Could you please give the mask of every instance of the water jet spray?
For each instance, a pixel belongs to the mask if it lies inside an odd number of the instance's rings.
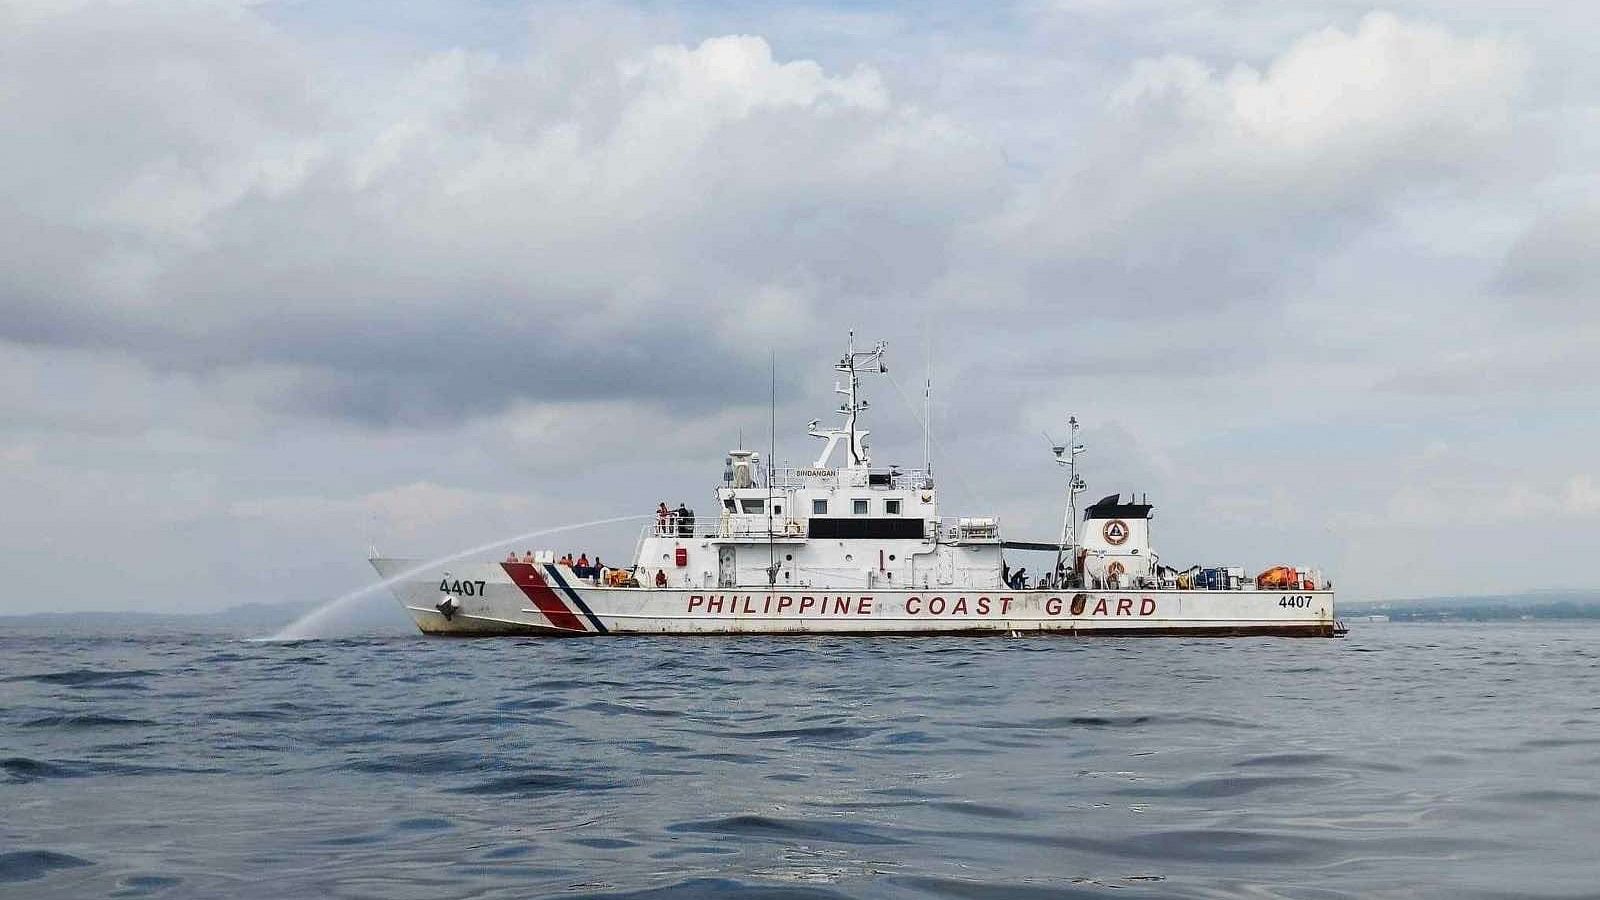
[[[353,590],[304,615],[269,637],[257,639],[267,641],[294,641],[318,639],[327,636],[319,632],[321,628],[334,613],[359,599],[448,563],[534,538],[569,531],[655,517],[651,514],[621,516],[541,529],[493,541],[432,559],[372,584]]]

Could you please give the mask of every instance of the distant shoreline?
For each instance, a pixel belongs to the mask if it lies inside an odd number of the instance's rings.
[[[1341,617],[1356,619],[1363,616],[1383,615],[1393,622],[1484,622],[1600,620],[1600,591],[1543,590],[1520,593],[1463,597],[1434,597],[1384,601],[1339,603],[1337,609]]]

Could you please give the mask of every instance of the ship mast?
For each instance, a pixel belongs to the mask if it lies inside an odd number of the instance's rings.
[[[774,497],[776,414],[776,374],[775,351],[771,351],[770,358],[771,374],[771,401],[769,409],[769,452],[766,477],[767,489],[766,511],[767,515],[767,538],[769,553],[769,564],[767,568],[770,589],[775,587],[779,566],[776,560],[774,526]]]
[[[1063,571],[1063,562],[1069,552],[1075,545],[1076,496],[1086,489],[1086,484],[1076,472],[1076,457],[1086,449],[1076,440],[1080,426],[1075,416],[1070,416],[1068,421],[1069,429],[1068,441],[1065,445],[1053,444],[1051,448],[1057,465],[1067,467],[1069,485],[1064,512],[1063,524],[1056,562],[1052,577],[1059,577]]]
[[[814,421],[809,432],[812,436],[825,438],[827,443],[814,464],[818,468],[826,467],[836,445],[844,438],[847,442],[847,467],[870,467],[870,459],[864,440],[869,432],[858,428],[859,413],[869,408],[869,403],[860,397],[860,372],[863,365],[871,364],[867,371],[887,373],[887,367],[881,360],[887,349],[886,342],[880,341],[870,350],[855,351],[851,330],[846,352],[834,368],[848,376],[845,385],[836,383],[834,391],[846,398],[837,411],[845,417],[844,427],[840,429],[818,429]]]

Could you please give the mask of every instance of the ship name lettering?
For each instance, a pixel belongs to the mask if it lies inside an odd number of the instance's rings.
[[[792,613],[842,616],[846,615],[869,616],[873,614],[873,597],[869,595],[795,596],[766,594],[758,608],[753,595],[705,594],[689,594],[686,600],[686,612],[691,613],[747,615]]]
[[[1147,597],[1138,599],[1138,608],[1134,608],[1134,598],[1117,598],[1113,605],[1104,598],[1100,599],[1088,613],[1092,616],[1135,616],[1144,617],[1153,615],[1156,610],[1156,600]],[[1052,617],[1060,616],[1065,608],[1064,600],[1059,597],[1048,597],[1044,603],[1044,613]],[[1074,614],[1081,614],[1085,611],[1080,607]]]
[[[925,614],[933,616],[949,615],[954,616],[988,616],[994,613],[994,601],[998,599],[1000,606],[999,611],[1001,615],[1008,614],[1013,598],[1009,597],[992,598],[985,596],[970,598],[963,596],[948,598],[941,596],[922,597],[918,596],[910,596],[904,602],[905,613],[911,617]]]

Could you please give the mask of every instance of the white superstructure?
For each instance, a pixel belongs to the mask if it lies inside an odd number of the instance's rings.
[[[549,555],[455,568],[441,576],[399,581],[393,590],[424,632],[453,634],[740,633],[842,632],[869,633],[1057,631],[1086,634],[1273,634],[1329,636],[1343,632],[1334,619],[1333,593],[1318,573],[1279,567],[1251,580],[1238,568],[1176,570],[1162,565],[1151,547],[1151,504],[1113,494],[1076,513],[1084,483],[1077,471],[1077,421],[1071,419],[1068,443],[1052,448],[1069,475],[1062,535],[1049,542],[1007,541],[995,516],[942,517],[931,471],[874,466],[861,414],[869,408],[861,389],[862,374],[883,371],[884,344],[857,351],[852,342],[836,366],[842,422],[830,429],[813,420],[808,433],[824,442],[814,463],[802,468],[775,468],[755,450],[730,451],[710,511],[667,510],[643,530],[630,568],[600,572]],[[1008,552],[1037,551],[1044,568],[1019,581]],[[386,579],[409,569],[415,561],[377,558],[371,562]]]

